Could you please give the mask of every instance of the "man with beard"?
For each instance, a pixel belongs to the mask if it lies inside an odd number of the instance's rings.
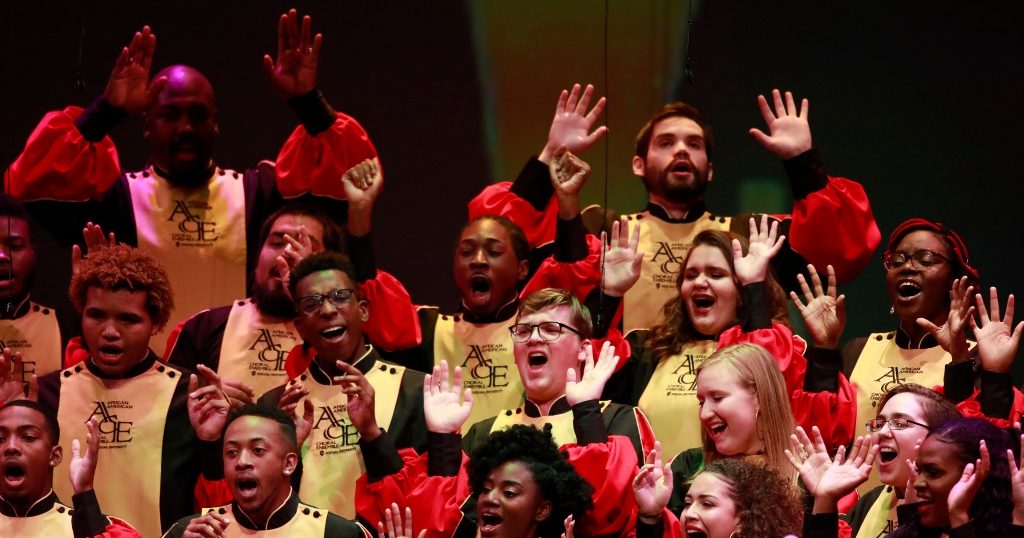
[[[337,538],[370,538],[363,527],[326,510],[302,502],[291,486],[290,479],[299,463],[299,444],[294,422],[288,414],[278,408],[262,405],[247,405],[229,414],[224,434],[224,473],[234,498],[229,505],[213,508],[204,508],[197,514],[181,519],[167,531],[163,538],[216,538],[240,536],[285,536]]]
[[[71,481],[73,488],[73,509],[61,503],[52,489],[54,468],[63,460],[63,450],[59,444],[60,430],[56,416],[49,409],[32,400],[15,400],[0,407],[0,473],[0,536],[7,538],[83,538],[87,537],[122,538],[139,537],[139,533],[124,521],[102,515],[92,484],[98,458],[100,435],[97,431],[98,425],[94,418],[85,424],[88,430],[86,452],[81,456],[79,440],[72,443]]]
[[[88,356],[82,363],[38,378],[38,386],[30,382],[28,395],[55,413],[65,439],[86,439],[86,423],[95,416],[101,437],[98,461],[104,472],[96,476],[96,493],[102,505],[112,514],[129,521],[147,538],[159,536],[164,528],[193,511],[193,490],[200,472],[210,479],[221,479],[220,437],[230,405],[217,374],[201,365],[197,369],[207,383],[201,389],[194,373],[163,363],[149,347],[150,338],[166,323],[174,302],[167,274],[151,254],[123,244],[92,251],[80,264],[71,282],[70,298],[82,315],[82,336]],[[0,400],[7,401],[22,397],[24,386],[10,376],[11,351],[6,350],[0,369]],[[56,467],[54,489],[63,498],[71,497],[68,477],[71,471],[66,461]]]
[[[323,252],[306,257],[291,272],[289,286],[298,315],[294,324],[305,342],[291,351],[287,362],[308,365],[295,379],[265,394],[258,402],[296,413],[301,430],[309,433],[302,450],[302,476],[293,478],[304,501],[347,518],[355,518],[354,498],[356,481],[370,463],[364,462],[363,451],[370,447],[371,454],[381,453],[380,447],[425,449],[427,436],[423,413],[423,374],[382,360],[374,347],[365,343],[363,325],[368,319],[368,305],[359,294],[354,267],[343,255],[333,252]]]
[[[16,352],[25,352],[27,360],[14,365],[14,377],[27,384],[33,374],[40,376],[61,369],[65,366],[63,358],[69,339],[77,334],[78,321],[73,314],[49,308],[31,301],[30,294],[35,278],[36,253],[32,240],[32,222],[22,203],[7,194],[0,194],[0,348],[7,347]]]
[[[285,365],[286,356],[301,340],[294,326],[296,315],[294,304],[285,287],[280,263],[291,265],[311,253],[342,250],[341,230],[328,213],[321,208],[307,203],[291,202],[269,216],[259,234],[262,246],[253,277],[251,299],[238,299],[231,304],[203,311],[183,322],[171,333],[165,354],[169,363],[194,371],[200,363],[218,373],[222,379],[240,380],[247,388],[243,403],[251,403],[266,392],[288,381]]]
[[[710,213],[702,197],[713,176],[711,131],[698,110],[684,103],[671,103],[661,108],[638,134],[632,168],[635,175],[641,178],[649,195],[649,204],[643,212],[627,215],[627,219],[643,222],[639,250],[645,252],[641,280],[625,295],[621,312],[624,329],[652,328],[661,319],[661,307],[676,294],[675,279],[693,237],[705,229],[729,230],[747,237],[751,214],[728,217]],[[809,261],[818,267],[833,266],[839,283],[849,282],[866,266],[881,238],[863,187],[847,179],[827,176],[812,142],[808,119],[808,102],[805,98],[799,111],[789,91],[785,102],[777,89],[773,91],[775,114],[763,96],[758,98],[770,135],[753,128],[749,131],[758,141],[782,159],[793,190],[793,215],[774,215],[771,219],[779,221],[779,234],[788,238],[782,252],[772,260],[781,284],[788,290],[800,289],[795,275],[805,272]],[[538,158],[531,158],[514,183],[496,184],[488,187],[469,204],[471,217],[487,213],[506,215],[522,227],[535,247],[553,241],[559,205],[550,200],[555,192],[547,170],[561,147],[576,155],[592,146],[604,131],[589,132],[604,106],[603,99],[585,116],[593,89],[590,85],[579,99],[578,85],[570,92],[562,92],[547,144]],[[618,214],[593,206],[583,213],[589,229],[596,230],[618,219]],[[588,285],[595,286],[599,276],[595,274]]]
[[[279,20],[279,48],[277,62],[264,57],[265,74],[272,89],[289,103],[302,123],[284,145],[275,163],[266,161],[241,173],[218,167],[212,158],[218,135],[218,118],[214,92],[208,80],[195,69],[181,65],[170,66],[148,79],[157,39],[146,26],[120,54],[103,95],[85,111],[74,107],[48,114],[29,139],[24,150],[9,170],[10,192],[18,199],[33,202],[29,208],[62,244],[73,244],[87,221],[96,222],[123,242],[149,250],[165,265],[179,293],[179,305],[168,328],[199,311],[244,297],[253,282],[245,280],[257,263],[259,230],[266,218],[288,199],[309,197],[330,208],[331,214],[343,214],[343,193],[336,179],[354,164],[377,155],[364,129],[351,117],[334,111],[316,88],[316,78],[321,36],[310,37],[310,17],[303,18],[300,31],[295,9]],[[144,132],[153,156],[143,171],[122,174],[115,147],[107,135],[126,115],[142,113]],[[162,333],[154,342],[154,350],[163,354],[167,333]]]

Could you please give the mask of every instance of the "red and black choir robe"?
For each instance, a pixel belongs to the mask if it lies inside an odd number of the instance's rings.
[[[9,538],[140,538],[140,533],[124,520],[102,515],[94,489],[72,496],[73,508],[62,504],[54,492],[36,502],[24,516],[17,515],[12,507],[0,496],[0,537]]]

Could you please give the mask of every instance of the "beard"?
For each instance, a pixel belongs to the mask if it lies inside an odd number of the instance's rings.
[[[270,316],[281,319],[293,319],[297,317],[297,312],[295,309],[293,301],[286,295],[283,289],[268,289],[257,284],[253,286],[253,300],[259,311]]]
[[[680,204],[689,204],[703,197],[708,183],[708,168],[700,169],[696,168],[693,163],[688,161],[693,177],[691,181],[680,181],[672,177],[673,166],[679,161],[673,161],[651,178],[649,174],[645,174],[643,181],[649,193],[654,194],[670,202]]]

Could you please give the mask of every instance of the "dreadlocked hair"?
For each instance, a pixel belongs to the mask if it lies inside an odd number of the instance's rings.
[[[705,468],[704,473],[711,473],[729,485],[729,496],[736,506],[736,514],[739,520],[738,529],[732,538],[782,538],[788,535],[802,535],[803,515],[803,504],[799,491],[788,478],[780,474],[763,463],[737,459],[726,459],[713,461]]]
[[[466,466],[467,472],[475,499],[482,493],[485,481],[492,471],[506,463],[516,461],[528,466],[544,499],[552,503],[552,511],[546,519],[538,523],[537,537],[555,538],[562,533],[564,520],[570,513],[577,522],[586,512],[593,508],[592,494],[594,489],[575,469],[568,461],[566,455],[559,451],[551,433],[551,425],[547,423],[542,430],[526,425],[513,425],[509,429],[492,433],[486,442],[474,451]]]
[[[81,263],[78,273],[72,276],[69,293],[70,300],[81,315],[84,311],[89,287],[97,287],[113,291],[123,290],[146,293],[146,309],[153,323],[159,330],[165,326],[174,307],[173,291],[166,270],[154,257],[144,250],[130,247],[126,243],[103,248],[88,255]]]

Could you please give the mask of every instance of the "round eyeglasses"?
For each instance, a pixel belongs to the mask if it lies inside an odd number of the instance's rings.
[[[579,335],[578,330],[559,322],[547,321],[539,324],[529,324],[521,323],[512,325],[509,329],[512,336],[513,341],[519,343],[525,343],[531,338],[536,328],[542,340],[549,341],[555,341],[562,333],[563,328],[575,334]]]
[[[343,289],[337,289],[322,295],[312,295],[300,298],[298,302],[298,306],[300,311],[305,314],[310,315],[319,311],[323,304],[324,299],[329,300],[331,304],[337,308],[341,308],[353,297],[355,290],[341,288]]]

